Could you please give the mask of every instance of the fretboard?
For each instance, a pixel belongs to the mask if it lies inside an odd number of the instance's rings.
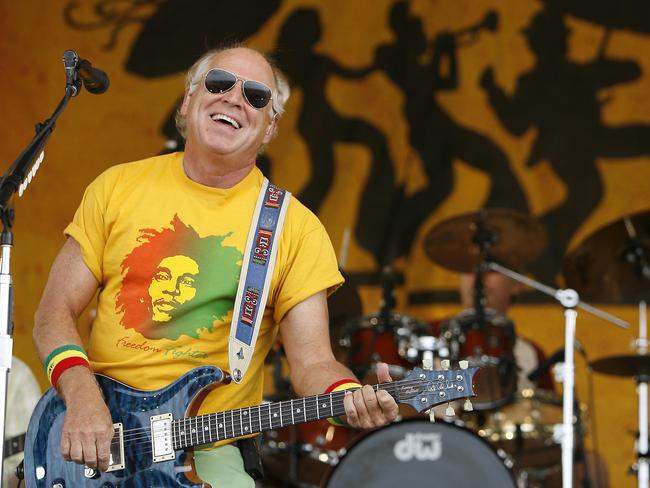
[[[343,401],[345,392],[340,391],[278,402],[265,404],[194,417],[179,419],[172,422],[173,441],[174,449],[183,449],[188,447],[211,443],[288,426],[345,414]],[[375,391],[382,385],[374,385]]]

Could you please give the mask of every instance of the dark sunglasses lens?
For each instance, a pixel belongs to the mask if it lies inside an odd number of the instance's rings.
[[[235,84],[237,80],[233,74],[219,69],[212,69],[207,74],[205,80],[205,86],[208,91],[215,94],[225,92],[231,89]]]
[[[249,103],[255,108],[260,109],[266,106],[269,102],[271,98],[271,92],[270,88],[263,84],[252,80],[248,80],[244,82],[244,93]]]

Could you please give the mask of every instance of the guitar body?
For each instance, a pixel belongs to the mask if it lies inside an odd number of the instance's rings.
[[[65,411],[65,405],[54,389],[49,389],[37,405],[29,424],[25,444],[25,481],[28,488],[76,487],[127,488],[159,488],[177,487],[198,488],[204,485],[190,480],[197,477],[189,474],[193,469],[192,461],[185,450],[177,450],[174,459],[154,463],[151,455],[150,416],[171,413],[174,419],[184,418],[194,398],[203,390],[223,381],[224,375],[220,369],[208,366],[194,369],[163,389],[152,391],[138,390],[100,375],[96,376],[108,405],[114,423],[122,423],[124,439],[124,469],[104,473],[99,471],[91,478],[87,478],[84,465],[64,460],[60,453],[60,437]],[[145,429],[136,433],[132,429]]]

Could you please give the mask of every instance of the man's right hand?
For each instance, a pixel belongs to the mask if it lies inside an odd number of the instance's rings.
[[[110,446],[114,431],[111,415],[96,381],[88,369],[82,366],[75,366],[64,372],[59,379],[59,390],[65,401],[67,410],[62,428],[60,448],[64,459],[104,471],[109,467]]]

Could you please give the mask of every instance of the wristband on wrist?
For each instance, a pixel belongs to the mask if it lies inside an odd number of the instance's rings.
[[[336,382],[331,385],[325,390],[325,394],[330,393],[352,389],[360,388],[362,385],[358,381],[351,379],[343,379]],[[342,420],[338,417],[331,417],[326,419],[329,423],[335,426],[346,426],[347,424]]]
[[[64,371],[74,366],[81,365],[90,369],[90,365],[85,351],[81,346],[74,344],[66,344],[56,348],[49,354],[44,362],[45,371],[52,386],[56,389],[59,378]]]

